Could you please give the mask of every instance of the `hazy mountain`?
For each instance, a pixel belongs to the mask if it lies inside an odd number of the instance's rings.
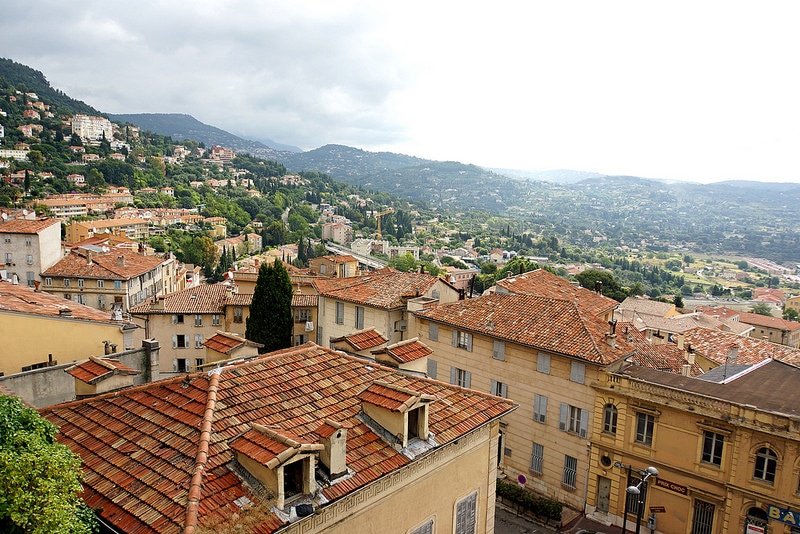
[[[103,115],[98,111],[82,101],[69,97],[60,90],[53,88],[42,73],[29,67],[5,58],[0,58],[0,82],[27,92],[34,92],[43,100],[58,107],[61,111],[73,113],[82,113],[96,115]]]
[[[333,178],[347,183],[393,194],[433,206],[501,211],[505,209],[523,189],[523,183],[497,174],[477,166],[453,162],[434,161],[406,155],[388,152],[372,152],[341,145],[326,145],[310,151],[293,154],[282,153],[278,160],[293,172],[314,171],[327,173]]]
[[[278,142],[266,137],[256,136],[249,136],[241,134],[236,134],[240,137],[244,139],[252,139],[253,141],[260,142],[269,147],[279,151],[292,152],[302,152],[303,150],[297,146],[289,145]]]
[[[117,122],[123,123],[127,122],[161,135],[169,136],[178,141],[190,139],[204,143],[206,146],[219,145],[239,151],[247,152],[253,155],[270,159],[276,159],[281,151],[260,142],[244,139],[219,128],[206,124],[187,114],[163,113],[144,113],[142,114],[110,114],[109,118]]]
[[[527,180],[544,181],[548,182],[569,184],[574,183],[588,179],[604,177],[603,174],[591,172],[562,169],[539,171],[515,169],[497,168],[491,168],[490,170],[499,174],[516,178]]]

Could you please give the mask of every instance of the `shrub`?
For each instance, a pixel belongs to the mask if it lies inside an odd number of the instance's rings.
[[[546,519],[560,522],[563,505],[559,502],[545,497],[539,496],[528,490],[513,483],[502,480],[497,480],[497,494],[502,498],[512,502],[524,510],[538,516]]]

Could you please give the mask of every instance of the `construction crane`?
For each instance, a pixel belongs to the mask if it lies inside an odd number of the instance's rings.
[[[394,213],[394,209],[390,207],[388,209],[375,213],[377,231],[376,234],[378,240],[382,239],[381,225],[381,221],[382,217],[389,214]]]

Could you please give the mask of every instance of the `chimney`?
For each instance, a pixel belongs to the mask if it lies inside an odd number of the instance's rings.
[[[679,349],[683,350],[684,348],[685,342],[684,335],[680,334],[678,334],[677,339],[677,345]]]
[[[320,442],[324,447],[320,454],[320,460],[329,470],[331,479],[337,478],[347,472],[346,459],[346,451],[347,429],[337,422],[328,419],[324,419],[324,424],[317,430],[321,437]]]
[[[40,281],[34,281],[34,290],[35,292],[39,292],[41,283]]]
[[[736,345],[731,345],[729,348],[728,354],[726,358],[726,363],[728,363],[735,364],[738,358],[738,346]]]
[[[125,259],[124,255],[118,255],[116,259],[116,264],[119,266],[124,267],[125,265]]]
[[[92,265],[93,264],[92,257],[92,252],[88,250],[86,252],[87,263],[88,265]]]
[[[689,364],[683,364],[681,370],[681,374],[686,377],[689,377],[691,373],[691,367],[693,367]]]
[[[606,343],[612,348],[616,348],[616,334],[612,333],[606,333],[605,336]]]
[[[602,288],[603,282],[600,280],[596,280],[594,286],[594,291],[599,294],[600,293],[602,292]]]

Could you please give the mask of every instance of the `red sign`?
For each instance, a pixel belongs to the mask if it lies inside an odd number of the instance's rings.
[[[650,512],[654,514],[657,513],[666,513],[666,508],[663,506],[650,506],[649,508]]]

